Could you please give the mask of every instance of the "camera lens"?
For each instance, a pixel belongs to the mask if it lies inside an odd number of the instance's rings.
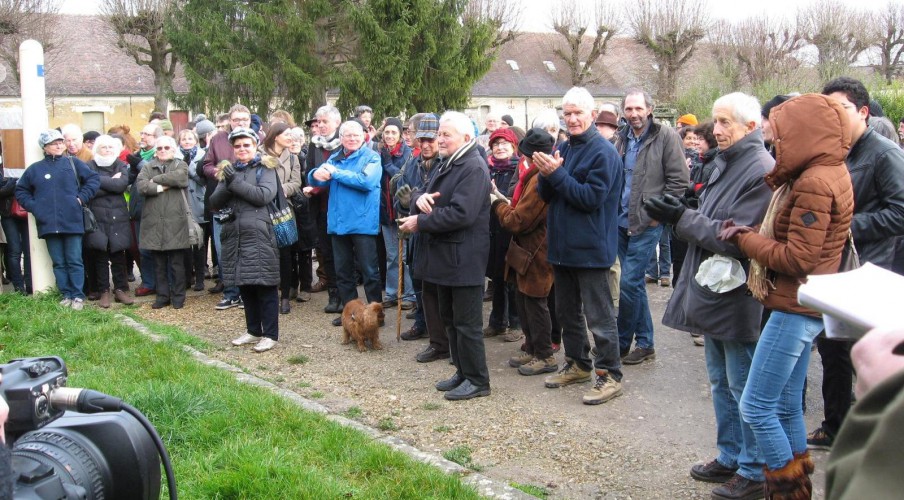
[[[45,483],[46,487],[58,484],[65,490],[75,488],[85,499],[104,498],[111,477],[104,478],[101,471],[110,471],[102,456],[98,455],[96,448],[85,436],[66,429],[49,429],[29,432],[18,438],[12,451],[13,457],[12,462],[13,468],[18,474],[20,483],[32,484]],[[58,475],[58,479],[54,479],[54,474]]]

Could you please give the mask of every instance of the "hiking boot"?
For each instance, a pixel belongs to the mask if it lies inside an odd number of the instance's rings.
[[[645,275],[645,283],[648,284],[653,284],[657,283],[658,279],[648,275]]]
[[[690,471],[691,477],[699,481],[718,483],[723,483],[732,479],[735,475],[737,469],[726,467],[715,459],[710,462],[705,464],[699,464],[693,465]]]
[[[417,309],[416,307],[413,309],[405,315],[405,318],[408,319],[416,319]]]
[[[251,349],[255,352],[261,353],[272,349],[276,345],[277,341],[273,340],[273,338],[265,337],[260,339],[260,341]]]
[[[338,294],[338,289],[334,288],[330,288],[328,291],[329,295],[329,301],[327,305],[324,309],[324,312],[333,314],[337,313],[341,313],[343,308],[340,302]]]
[[[670,277],[661,277],[659,281],[659,285],[662,287],[670,287],[671,285],[671,281]]]
[[[396,299],[388,298],[382,302],[382,305],[384,309],[389,309],[394,308],[398,306],[398,302]]]
[[[545,359],[534,358],[529,362],[517,368],[520,375],[527,376],[537,375],[545,373],[553,373],[557,371],[558,365],[554,357],[551,356]]]
[[[655,359],[655,350],[651,348],[634,347],[636,348],[621,359],[622,363],[628,365],[634,365],[639,364],[646,360],[651,360]]]
[[[111,296],[109,291],[104,291],[101,295],[98,301],[98,306],[102,308],[111,308]]]
[[[567,361],[563,368],[556,375],[548,376],[545,380],[545,387],[550,388],[557,388],[576,383],[581,383],[590,381],[592,373],[588,370],[584,370],[579,367],[572,361]]]
[[[829,435],[825,431],[821,426],[816,429],[807,435],[807,445],[809,449],[830,450],[834,441],[834,437]]]
[[[244,333],[239,337],[231,341],[231,344],[235,346],[240,346],[254,343],[258,343],[261,339],[261,337],[253,335],[249,333]]]
[[[491,326],[487,326],[482,330],[484,338],[494,337],[495,336],[500,335],[506,332],[506,328],[503,328]]]
[[[413,301],[407,301],[403,300],[402,302],[401,309],[406,311],[414,309],[416,307],[416,303]]]
[[[605,372],[601,373],[597,370],[597,380],[593,388],[583,395],[582,400],[584,404],[591,405],[601,404],[614,398],[622,394],[622,384],[611,377]]]
[[[759,500],[763,498],[764,494],[764,483],[759,481],[754,481],[735,474],[725,483],[718,486],[712,490],[712,498],[720,500]]]
[[[130,305],[134,304],[134,300],[128,295],[127,291],[116,289],[118,290],[114,290],[114,300],[119,303],[126,305]]]
[[[505,334],[502,339],[505,342],[515,342],[519,341],[524,338],[523,332],[519,329],[509,329]]]
[[[313,293],[317,293],[325,291],[329,290],[328,289],[327,283],[321,279],[311,287],[310,292]]]
[[[509,367],[518,368],[530,362],[534,359],[533,355],[523,352],[518,355],[510,358],[508,362]]]
[[[401,339],[407,341],[411,341],[427,337],[428,335],[425,329],[417,328],[416,326],[412,326],[409,330],[401,334]]]
[[[84,299],[78,298],[72,300],[70,307],[74,310],[79,311],[83,309],[84,307]]]
[[[225,288],[225,284],[221,281],[217,281],[215,285],[213,287],[209,288],[208,287],[208,292],[212,294],[218,294],[223,292]],[[137,296],[137,291],[136,294]]]
[[[232,308],[241,305],[241,298],[233,299],[225,298],[219,302],[215,307],[216,310],[224,310]]]

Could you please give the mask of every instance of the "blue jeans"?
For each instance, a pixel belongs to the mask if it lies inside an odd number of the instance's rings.
[[[213,222],[213,238],[216,250],[219,256],[221,249],[221,240],[222,224],[214,219]],[[224,287],[223,298],[232,301],[234,301],[240,298],[240,292],[237,286]],[[218,280],[222,282],[223,277],[222,272],[222,261],[217,267],[218,271]]]
[[[652,254],[647,267],[646,275],[656,279],[671,276],[672,257],[671,252],[671,228],[667,226],[663,226],[658,245],[658,258],[655,249]]]
[[[564,344],[566,357],[585,370],[593,369],[604,370],[616,381],[622,380],[621,363],[617,345],[618,341],[615,317],[615,310],[607,278],[610,269],[588,269],[559,266],[553,266],[555,280],[556,308],[555,314],[562,329],[562,343]],[[589,357],[590,347],[586,331],[591,331],[596,349],[596,357],[593,361]]]
[[[649,307],[644,278],[645,271],[663,229],[661,225],[648,227],[641,233],[629,236],[625,228],[619,227],[619,242],[618,255],[621,267],[620,293],[618,318],[619,348],[623,352],[629,349],[634,339],[638,348],[654,349],[652,318]]]
[[[382,286],[380,282],[379,264],[377,254],[377,235],[358,234],[338,235],[333,234],[331,237],[334,263],[336,274],[336,282],[340,300],[342,305],[359,297],[356,285],[355,267],[356,261],[360,267],[364,283],[366,302],[382,302]]]
[[[823,328],[822,319],[791,313],[773,311],[764,328],[756,348],[746,386],[740,401],[741,416],[750,426],[756,438],[758,448],[768,468],[773,471],[784,467],[793,457],[793,453],[801,453],[807,450],[806,431],[802,408],[802,395],[813,341]]]
[[[24,293],[32,293],[32,287],[30,269],[31,265],[30,256],[28,222],[24,219],[20,219],[9,216],[2,216],[0,220],[0,224],[7,239],[6,256],[6,266],[8,277],[13,284],[16,291]],[[22,260],[24,254],[24,274],[22,270]]]
[[[756,342],[742,342],[705,337],[705,351],[706,365],[711,388],[716,424],[716,445],[719,452],[717,461],[724,466],[738,469],[738,474],[750,480],[757,481],[764,481],[762,458],[758,456],[758,452],[754,435],[748,424],[742,420],[738,405],[745,387],[756,346]]]
[[[49,235],[44,238],[52,264],[57,286],[62,296],[67,299],[86,299],[83,291],[85,276],[82,254],[82,234],[64,234],[62,235]]]
[[[398,299],[398,284],[399,278],[398,274],[399,268],[399,241],[397,224],[381,225],[384,245],[386,250],[386,276],[385,293],[388,299]],[[403,281],[404,291],[401,299],[407,301],[414,301],[414,290],[407,263],[403,268]],[[406,262],[407,245],[403,243],[401,256],[402,262]]]

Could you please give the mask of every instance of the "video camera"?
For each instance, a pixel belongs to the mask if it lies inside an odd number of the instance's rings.
[[[67,380],[67,368],[60,357],[40,357],[14,360],[1,366],[0,394],[9,404],[9,417],[6,425],[7,443],[11,449],[15,499],[158,499],[161,491],[160,456],[164,459],[170,486],[170,497],[175,498],[175,481],[172,475],[167,454],[154,428],[141,413],[118,399],[95,391],[65,387]]]

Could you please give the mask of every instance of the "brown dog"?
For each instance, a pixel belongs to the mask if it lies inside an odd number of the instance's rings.
[[[348,344],[353,338],[356,342],[358,350],[362,352],[366,351],[365,341],[369,340],[373,349],[379,350],[383,348],[379,340],[379,329],[384,317],[383,305],[378,302],[372,302],[366,306],[360,299],[354,299],[346,304],[343,310],[342,317],[343,334],[341,344]]]

